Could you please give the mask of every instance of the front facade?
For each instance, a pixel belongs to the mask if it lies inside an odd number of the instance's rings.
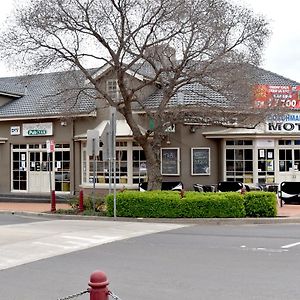
[[[91,191],[95,187],[100,192],[107,192],[111,187],[111,182],[108,163],[101,148],[94,161],[87,148],[87,130],[95,130],[102,136],[109,118],[109,106],[87,97],[76,97],[77,101],[70,104],[70,99],[75,99],[74,95],[60,93],[56,91],[70,84],[70,78],[63,73],[52,73],[14,78],[0,78],[0,194],[18,193],[35,194],[49,193],[52,189],[63,195],[76,194],[82,189]],[[166,130],[165,138],[161,146],[161,172],[164,181],[182,182],[186,190],[192,190],[194,184],[215,184],[221,180],[240,181],[249,184],[266,184],[279,183],[285,180],[300,181],[300,116],[295,109],[278,119],[269,120],[253,129],[230,128],[231,129],[193,124],[185,124],[172,126]],[[117,188],[138,189],[139,183],[147,181],[147,170],[145,156],[140,146],[134,141],[131,130],[125,121],[118,115],[116,123],[116,180]],[[259,70],[264,75],[260,77],[260,84],[290,86],[299,86],[297,83],[270,72]],[[118,90],[112,73],[107,72],[99,75],[108,92],[117,97]],[[148,89],[142,96],[146,98],[156,92],[154,87]],[[149,125],[146,121],[142,124],[143,130],[147,130]],[[133,83],[140,78],[129,78]]]

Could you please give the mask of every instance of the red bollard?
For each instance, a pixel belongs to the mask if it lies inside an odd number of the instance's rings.
[[[79,195],[79,212],[83,212],[84,208],[83,203],[83,192],[84,191],[80,190]]]
[[[51,212],[56,212],[56,197],[54,189],[51,193]]]
[[[109,283],[106,276],[104,272],[100,271],[95,271],[91,274],[90,278],[90,282],[87,284],[91,287],[90,290],[90,300],[108,300],[109,298],[109,292],[107,287]]]

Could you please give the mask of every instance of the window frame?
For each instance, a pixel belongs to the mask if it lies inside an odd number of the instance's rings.
[[[191,175],[194,176],[207,176],[211,175],[211,161],[210,156],[211,158],[210,151],[210,147],[194,147],[192,148],[191,149]],[[201,150],[206,151],[208,152],[207,159],[207,172],[197,173],[194,172],[194,150]]]
[[[160,162],[161,168],[161,175],[166,176],[179,176],[180,174],[180,148],[178,147],[162,147],[160,150],[161,164]],[[166,150],[175,150],[176,152],[177,158],[176,156],[177,161],[176,166],[176,173],[164,173],[163,170],[163,151]]]

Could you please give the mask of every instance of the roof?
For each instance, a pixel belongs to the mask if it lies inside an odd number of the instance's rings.
[[[23,118],[32,118],[57,117],[69,115],[90,115],[95,111],[96,105],[94,97],[95,91],[89,87],[83,75],[80,71],[66,71],[64,72],[59,72],[39,74],[15,77],[10,77],[0,78],[0,95],[10,97],[11,101],[0,107],[0,120]],[[192,83],[181,88],[170,100],[169,106],[183,106],[204,104],[209,107],[213,107],[226,108],[233,104],[233,101],[205,86],[198,83]],[[260,84],[293,86],[300,85],[299,83],[272,72],[249,65],[249,69],[253,75],[254,82]],[[131,75],[141,79],[153,78],[151,67],[147,64],[137,64],[132,70]],[[162,89],[158,89],[146,99],[144,104],[151,109],[155,109],[160,103],[163,97]],[[95,69],[90,69],[91,74],[98,75],[102,72],[106,73],[106,68],[102,67]]]
[[[168,104],[169,107],[173,107],[179,105],[189,106],[187,105],[195,106],[201,104],[201,106],[212,107],[224,108],[228,108],[231,106],[236,107],[235,101],[213,90],[208,87],[198,83],[193,82],[182,87],[178,91],[170,100]],[[260,84],[280,86],[295,86],[300,85],[300,83],[296,81],[286,78],[278,74],[253,66],[249,65],[248,70],[250,75],[249,77],[253,84]],[[163,89],[159,89],[151,95],[145,100],[144,105],[148,108],[153,109],[158,107],[163,98]]]
[[[88,89],[88,86],[84,86],[84,82],[83,77],[80,72],[76,71],[50,73],[22,76],[0,78],[0,95],[12,97],[11,101],[0,107],[0,119],[38,117],[75,115],[89,114],[94,111],[96,107],[95,102],[92,96],[94,92]]]

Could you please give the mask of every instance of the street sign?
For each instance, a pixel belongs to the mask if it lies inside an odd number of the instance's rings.
[[[100,138],[102,145],[103,161],[108,161],[111,157],[110,153],[111,145],[111,134],[110,125],[111,124],[107,123],[104,129]]]
[[[87,154],[91,156],[96,155],[98,155],[100,149],[99,140],[99,131],[94,129],[95,130],[87,130]]]
[[[53,153],[55,149],[55,141],[53,140],[48,140],[47,139],[46,144],[47,153]]]

